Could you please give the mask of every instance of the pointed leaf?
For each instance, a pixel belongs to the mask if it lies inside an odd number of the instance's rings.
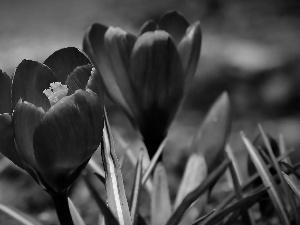
[[[214,214],[215,210],[214,208],[212,211],[205,215],[201,217],[195,221],[194,222],[192,225],[194,225],[199,224],[213,214]]]
[[[211,107],[204,120],[192,143],[191,149],[193,149],[199,153],[204,155],[209,173],[218,165],[221,163],[224,158],[224,146],[229,135],[230,131],[230,127],[231,121],[230,116],[230,104],[228,95],[225,91],[215,102]]]
[[[282,184],[283,188],[283,194],[285,195],[279,195],[280,198],[282,203],[284,203],[284,199],[286,199],[293,208],[294,209],[296,208],[296,202],[294,202],[294,200],[293,196],[290,195],[290,190],[289,192],[288,186],[284,180],[279,164],[276,159],[274,151],[272,148],[268,138],[263,129],[261,125],[259,125],[259,129],[263,139],[268,152],[271,160],[271,163],[275,169],[279,177],[280,183]],[[286,204],[283,204],[286,214],[288,214],[288,209],[286,206]],[[298,212],[297,212],[294,210],[293,213],[297,218],[298,220]]]
[[[176,44],[180,42],[180,41],[183,37],[189,25],[188,21],[187,21],[181,13],[177,11],[172,10],[163,14],[160,19],[158,25],[159,25],[159,29],[164,30],[170,34],[174,40]]]
[[[209,187],[215,183],[224,173],[230,162],[228,159],[225,159],[222,164],[213,171],[196,189],[188,194],[177,208],[170,218],[167,223],[167,225],[175,225],[179,224],[186,211],[196,200],[200,198],[202,194],[207,191]]]
[[[267,191],[272,201],[277,213],[279,218],[282,223],[282,224],[287,225],[289,224],[289,221],[284,209],[283,204],[280,199],[276,184],[265,163],[255,148],[252,144],[246,137],[242,132],[241,135],[243,142],[244,143],[253,162],[256,167],[257,170],[260,175],[265,186],[265,187],[269,187],[271,188]]]
[[[108,205],[111,210],[119,221],[120,225],[131,225],[132,223],[129,209],[128,204],[125,193],[122,175],[120,168],[115,151],[114,146],[113,139],[109,125],[106,113],[105,111],[104,127],[103,132],[103,138],[102,142],[101,149],[106,177],[106,188]]]
[[[296,179],[300,179],[300,175],[292,166],[288,164],[283,161],[282,160],[281,165],[283,165],[289,173],[294,175],[298,178]]]
[[[203,156],[193,153],[189,158],[185,168],[184,174],[179,187],[176,198],[175,202],[174,207],[177,208],[187,194],[191,192],[205,180],[207,176],[207,169],[205,160]]]
[[[46,65],[53,71],[58,81],[62,83],[64,85],[66,81],[69,74],[70,74],[79,66],[90,64],[90,61],[84,53],[80,50],[74,47],[68,47],[59,50],[55,52],[46,59],[44,63]]]
[[[160,162],[156,167],[154,174],[154,179],[153,183],[154,187],[153,191],[151,195],[151,225],[157,225],[166,224],[172,213],[172,209],[169,192],[167,177],[165,170],[162,164]]]
[[[71,199],[69,198],[68,197],[68,202],[70,211],[74,225],[85,225],[85,224],[82,218],[75,207]]]
[[[88,168],[89,167],[93,170],[96,175],[100,180],[101,182],[105,183],[105,173],[103,169],[99,166],[97,164],[93,159],[90,159],[88,164]]]
[[[143,163],[143,152],[141,152],[140,155],[139,159],[136,166],[135,177],[135,179],[131,197],[131,200],[130,209],[132,221],[132,225],[137,225],[138,223],[139,205],[141,189],[141,185],[143,170],[142,161]]]
[[[179,42],[178,47],[179,54],[180,54],[183,65],[185,76],[186,90],[188,85],[190,85],[191,81],[195,74],[197,67],[200,55],[202,36],[201,30],[200,27],[200,22],[198,21],[193,24],[187,29],[186,33],[181,41]]]
[[[145,171],[142,178],[142,185],[146,185],[145,184],[148,179],[150,175],[153,171],[156,166],[157,162],[158,164],[158,159],[159,159],[165,146],[167,142],[167,138],[165,138],[159,147],[155,154],[151,160],[149,165]]]
[[[105,201],[105,200],[102,199],[98,193],[96,188],[88,176],[83,176],[85,182],[88,188],[92,195],[94,200],[96,201],[97,205],[102,213],[105,219],[105,224],[108,225],[120,225],[116,218],[107,205]]]
[[[6,113],[10,113],[11,111],[11,89],[12,81],[10,77],[0,69],[0,103],[1,101],[0,108],[0,114]]]
[[[23,60],[18,66],[14,74],[12,86],[12,109],[14,109],[18,102],[20,98],[24,101],[28,101],[38,107],[42,107],[46,112],[50,108],[50,104],[48,99],[43,92],[44,90],[49,88],[51,82],[56,82],[56,78],[53,72],[46,66],[38,62],[29,60]]]
[[[284,178],[294,192],[299,200],[300,200],[300,190],[297,186],[294,181],[292,181],[288,175],[283,172],[282,173],[284,177]]]

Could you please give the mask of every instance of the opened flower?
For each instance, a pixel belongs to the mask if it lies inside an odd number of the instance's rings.
[[[117,104],[121,107],[134,126],[138,128],[142,135],[151,158],[155,153],[162,140],[166,137],[168,129],[180,105],[184,93],[185,87],[193,75],[198,62],[201,42],[201,37],[200,26],[198,22],[190,26],[186,20],[178,13],[174,12],[169,12],[162,16],[158,24],[162,26],[154,27],[145,25],[142,31],[143,34],[137,38],[134,35],[130,34],[119,28],[109,27],[99,24],[94,24],[85,35],[84,42],[84,49],[90,57],[99,73],[103,82],[108,96]],[[181,39],[177,41],[178,35],[170,31],[175,28],[178,21],[186,21],[183,24],[179,22],[178,26]]]
[[[103,123],[103,106],[100,85],[88,58],[82,52],[75,48],[66,48],[55,52],[42,63],[29,60],[23,60],[16,69],[12,80],[4,73],[0,73],[0,102],[0,151],[15,164],[25,170],[52,195],[65,192],[78,176],[99,145],[102,137]]]

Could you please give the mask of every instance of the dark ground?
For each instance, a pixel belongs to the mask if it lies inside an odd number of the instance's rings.
[[[230,142],[242,165],[245,160],[246,152],[241,143],[238,132],[243,129],[249,137],[254,137],[257,132],[257,123],[261,123],[266,131],[275,137],[282,132],[288,146],[300,149],[300,38],[300,5],[299,1],[267,0],[241,1],[237,0],[221,1],[172,0],[162,1],[131,0],[83,1],[32,1],[2,0],[0,4],[0,68],[12,76],[15,67],[25,58],[42,61],[53,52],[63,47],[74,46],[81,48],[82,38],[89,25],[95,22],[121,27],[135,34],[145,20],[159,17],[165,10],[178,9],[184,13],[190,22],[201,19],[203,36],[201,57],[195,79],[184,104],[169,132],[169,141],[166,147],[165,160],[169,174],[176,169],[177,174],[170,177],[171,186],[182,172],[191,140],[205,113],[216,97],[224,91],[228,92],[232,103],[233,119]],[[49,198],[33,181],[28,175],[10,165],[7,169],[3,170],[0,177],[0,202],[7,204],[34,215],[43,221],[56,221],[55,214]],[[80,206],[81,211],[87,222],[93,220],[97,210],[94,204],[86,208],[85,203],[88,193],[84,188],[75,190],[73,197],[75,204]],[[129,125],[113,106],[109,110],[113,128],[123,131]],[[126,140],[131,140],[133,133],[121,132]],[[9,224],[0,212],[0,224]]]

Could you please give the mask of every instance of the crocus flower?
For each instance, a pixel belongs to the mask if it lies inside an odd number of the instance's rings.
[[[25,170],[41,185],[51,194],[66,192],[77,177],[99,145],[102,138],[103,122],[103,104],[100,84],[95,72],[85,54],[75,48],[71,47],[56,51],[42,63],[29,60],[23,60],[16,69],[12,80],[4,73],[0,73],[0,114],[0,151],[15,164]]]
[[[93,24],[86,34],[84,40],[84,51],[89,55],[100,75],[105,87],[107,95],[122,109],[136,128],[138,128],[143,137],[150,157],[154,155],[161,141],[166,137],[168,129],[179,107],[183,97],[186,83],[194,73],[198,61],[201,41],[201,35],[199,23],[196,23],[190,26],[186,22],[182,37],[177,46],[172,33],[168,34],[169,29],[160,30],[148,29],[147,25],[143,31],[148,31],[137,37],[119,28],[109,27],[99,24]],[[160,21],[164,21],[165,25],[169,20],[172,28],[177,21],[186,20],[178,13],[171,12],[163,15]],[[175,20],[167,19],[171,16]],[[183,29],[183,25],[180,25],[180,29]]]

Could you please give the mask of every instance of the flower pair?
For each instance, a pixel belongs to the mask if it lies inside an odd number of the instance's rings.
[[[171,11],[164,14],[157,23],[154,21],[148,21],[141,29],[141,36],[137,37],[119,28],[109,27],[99,24],[93,24],[86,34],[84,40],[84,50],[89,56],[94,64],[100,75],[105,87],[107,95],[117,104],[121,107],[134,126],[138,128],[142,135],[151,158],[155,153],[162,140],[166,137],[168,128],[174,118],[181,103],[186,86],[188,85],[195,72],[199,58],[201,42],[201,33],[199,21],[190,25],[182,15],[175,11]]]
[[[100,82],[87,57],[75,47],[60,49],[47,58],[43,64],[35,61],[23,60],[16,69],[12,79],[1,71],[0,76],[0,151],[15,164],[29,173],[38,183],[46,188],[51,194],[65,192],[77,177],[99,145],[102,138],[103,124],[103,103]]]

